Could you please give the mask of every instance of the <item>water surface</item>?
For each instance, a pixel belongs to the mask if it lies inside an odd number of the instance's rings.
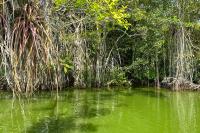
[[[165,90],[160,91],[153,89],[141,88],[139,89],[127,89],[103,90],[84,90],[64,91],[59,93],[59,97],[58,101],[53,94],[45,92],[37,94],[32,98],[28,100],[26,99],[16,100],[11,98],[12,96],[4,92],[0,92],[0,133],[75,133],[148,133],[200,133],[200,92],[172,92]]]

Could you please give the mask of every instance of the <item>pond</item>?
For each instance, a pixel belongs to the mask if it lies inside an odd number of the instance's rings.
[[[4,92],[0,92],[0,133],[79,133],[200,133],[200,93],[196,92],[173,92],[165,90],[156,90],[152,88],[144,88],[132,89],[128,88],[126,89],[104,90],[83,90],[65,91],[59,92],[59,98],[57,101],[54,93],[48,92],[41,92],[30,99],[20,99],[22,100],[13,99],[11,95]]]

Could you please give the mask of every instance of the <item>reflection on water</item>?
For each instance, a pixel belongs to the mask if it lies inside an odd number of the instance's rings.
[[[198,105],[199,105],[197,99],[198,101],[197,97],[193,96],[196,94],[194,93],[174,93],[176,94],[172,95],[172,99],[171,103],[175,113],[176,113],[176,116],[171,116],[174,117],[178,120],[177,122],[180,132],[185,133],[193,132],[197,132],[197,115],[196,115],[199,108]]]
[[[24,98],[20,101],[6,97],[0,97],[0,106],[1,104],[0,113],[0,133],[21,133],[25,132],[30,133],[90,133],[88,132],[97,133],[119,133],[123,132],[130,133],[136,132],[141,133],[200,133],[200,94],[197,92],[170,92],[165,90],[143,89],[134,89],[111,91],[100,90],[92,91],[77,90],[69,92],[60,92],[58,101],[52,94],[44,94],[42,93],[28,100]],[[2,93],[1,96],[5,96]]]

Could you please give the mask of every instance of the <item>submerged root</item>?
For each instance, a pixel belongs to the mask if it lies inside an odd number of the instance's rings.
[[[175,91],[184,90],[199,90],[200,92],[200,85],[192,83],[192,82],[185,79],[183,79],[179,78],[179,79],[172,77],[166,77],[166,79],[165,77],[161,83],[161,87],[170,89]]]

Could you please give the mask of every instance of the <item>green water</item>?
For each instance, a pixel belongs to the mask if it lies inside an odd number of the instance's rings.
[[[162,91],[156,91],[153,89],[120,89],[122,90],[111,91],[102,90],[90,91],[80,90],[60,92],[58,101],[53,94],[45,92],[36,95],[32,98],[28,100],[24,99],[20,101],[12,99],[10,95],[3,92],[0,93],[0,133],[48,133],[46,132],[53,133],[200,133],[200,92],[171,92],[166,90]]]

